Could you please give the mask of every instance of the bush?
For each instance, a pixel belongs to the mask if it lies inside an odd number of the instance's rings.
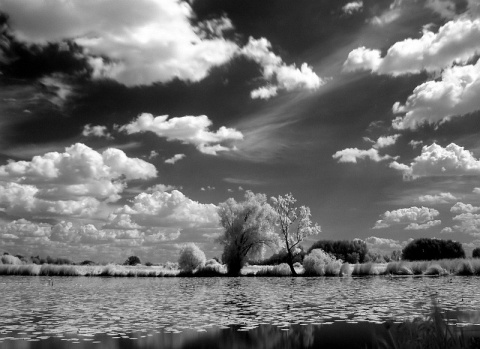
[[[21,265],[23,264],[21,260],[17,257],[9,254],[5,254],[0,257],[2,264],[17,265]]]
[[[461,243],[450,240],[433,239],[425,238],[421,238],[412,241],[403,249],[402,254],[404,260],[409,260],[413,261],[418,260],[435,260],[446,259],[465,258],[465,253],[461,244]]]
[[[341,241],[321,240],[318,241],[313,244],[308,251],[309,253],[315,249],[321,249],[327,253],[331,255],[335,256],[336,259],[340,259],[346,262],[354,264],[355,263],[363,263],[368,250],[366,243],[361,240],[357,239],[352,241],[345,240]]]
[[[182,248],[180,252],[178,263],[181,270],[184,271],[190,272],[196,269],[205,265],[206,259],[204,252],[199,249],[194,243],[189,243]]]
[[[341,261],[337,261],[335,257],[327,253],[321,249],[314,249],[304,258],[303,265],[305,270],[305,274],[310,275],[319,275],[321,276],[326,275],[326,271],[330,272],[336,268],[335,266],[329,267],[327,270],[327,265],[332,264],[339,264],[338,271],[340,271]]]
[[[478,247],[476,248],[472,251],[472,258],[480,258],[480,247]]]
[[[286,250],[282,248],[282,250],[263,260],[257,261],[249,261],[249,265],[277,265],[289,262],[288,261],[288,254]],[[306,253],[301,245],[299,248],[294,251],[292,251],[294,255],[293,258],[293,263],[302,263],[306,254]]]
[[[138,264],[141,264],[139,257],[135,256],[129,256],[123,264],[123,265],[127,265],[134,266]]]
[[[149,262],[146,262],[145,265],[146,266],[151,267],[149,266],[153,266],[153,263]]]

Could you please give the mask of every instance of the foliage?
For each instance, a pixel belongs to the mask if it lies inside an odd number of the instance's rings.
[[[284,248],[277,253],[275,253],[271,256],[265,259],[258,261],[249,261],[249,264],[254,265],[276,265],[284,263],[287,263],[288,255],[287,251]],[[302,264],[305,256],[306,256],[306,252],[304,251],[303,246],[299,246],[294,253],[293,260],[293,264],[298,263]]]
[[[46,261],[48,264],[65,265],[71,265],[75,263],[66,258],[53,258],[49,256],[46,257]]]
[[[418,260],[435,260],[444,259],[465,258],[465,253],[461,244],[461,243],[450,240],[446,240],[425,238],[421,238],[412,241],[403,249],[402,254],[404,260],[409,260],[413,261]]]
[[[367,262],[380,263],[387,263],[391,261],[390,255],[386,254],[382,254],[378,252],[368,251],[365,257],[364,262],[369,263]]]
[[[296,276],[296,272],[293,266],[296,248],[306,237],[320,233],[321,229],[317,223],[313,224],[310,219],[311,214],[309,207],[303,206],[297,207],[295,206],[296,200],[291,194],[287,194],[284,196],[272,197],[271,200],[273,209],[277,212],[276,224],[279,228],[279,235],[286,253],[286,262],[289,266],[292,274]]]
[[[367,244],[363,240],[356,239],[352,241],[345,240],[341,241],[321,240],[314,243],[310,248],[308,252],[319,248],[332,255],[339,259],[352,264],[359,263],[363,263],[367,254],[368,250]]]
[[[342,263],[342,260],[337,260],[334,256],[327,253],[321,249],[314,249],[305,257],[303,262],[303,266],[305,270],[305,274],[310,275],[317,275],[321,276],[326,275],[332,275],[337,269],[339,274]]]
[[[394,250],[393,252],[392,250],[390,257],[390,261],[400,261],[402,257],[402,252],[399,250]]]
[[[0,257],[0,261],[2,264],[15,265],[21,265],[24,263],[17,257],[9,254],[5,254]]]
[[[472,258],[480,258],[480,247],[478,247],[476,248],[472,251]]]
[[[267,202],[265,194],[255,194],[248,190],[245,194],[245,200],[241,202],[236,202],[232,197],[219,205],[218,213],[220,217],[220,222],[225,232],[216,240],[225,247],[222,257],[223,262],[227,265],[229,275],[239,275],[241,269],[249,258],[253,258],[258,257],[266,246],[276,249],[279,243],[278,236],[274,231],[274,225],[276,216],[275,212]]]
[[[139,257],[135,256],[129,256],[123,264],[123,265],[127,265],[134,266],[138,264],[141,264]]]
[[[179,266],[182,271],[191,272],[196,269],[205,265],[206,259],[204,252],[194,243],[187,243],[180,251],[179,258],[178,262]]]

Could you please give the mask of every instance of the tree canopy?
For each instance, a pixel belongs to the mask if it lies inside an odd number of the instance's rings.
[[[287,263],[289,266],[293,275],[297,275],[293,266],[294,262],[295,251],[298,250],[298,245],[308,236],[320,233],[321,229],[317,223],[313,224],[309,217],[311,217],[310,208],[305,206],[296,207],[295,204],[297,200],[291,194],[287,194],[284,196],[272,197],[271,200],[273,208],[277,214],[276,221],[275,221],[278,228],[281,241],[287,255]]]
[[[446,240],[425,238],[422,238],[411,241],[402,251],[402,256],[404,260],[433,260],[446,259],[465,258],[465,253],[461,243],[450,240]]]
[[[368,252],[367,244],[364,241],[357,239],[351,241],[347,240],[340,240],[336,241],[328,240],[320,240],[314,243],[310,248],[308,252],[319,248],[328,253],[345,262],[352,263],[363,263]]]
[[[223,234],[216,240],[225,247],[222,257],[223,261],[227,266],[229,274],[237,276],[248,258],[254,258],[260,254],[266,246],[276,249],[279,244],[278,236],[274,230],[274,225],[276,217],[276,213],[267,202],[267,197],[263,194],[255,194],[250,191],[246,191],[244,201],[238,202],[231,198],[227,200],[219,205],[218,213],[220,217],[220,222],[224,230]]]

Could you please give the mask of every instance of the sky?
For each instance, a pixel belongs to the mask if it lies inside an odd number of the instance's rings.
[[[480,247],[480,59],[480,4],[474,0],[344,0],[81,0],[0,0],[0,250],[27,256],[34,255],[121,262],[131,254],[150,262],[176,261],[183,243],[195,242],[209,258],[222,256],[222,247],[214,242],[221,232],[216,206],[231,197],[241,201],[247,189],[270,197],[292,193],[298,204],[310,207],[313,221],[319,223],[323,232],[304,241],[305,248],[318,239],[365,240],[371,250],[386,252],[401,249],[409,240],[423,237],[459,240],[469,255],[474,247]]]

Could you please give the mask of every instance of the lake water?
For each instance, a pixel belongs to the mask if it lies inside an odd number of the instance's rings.
[[[367,278],[271,278],[267,277],[219,278],[152,278],[42,277],[0,276],[0,348],[89,348],[93,346],[115,348],[226,348],[234,346],[238,348],[308,348],[323,345],[345,347],[350,340],[364,348],[372,333],[383,334],[386,320],[402,321],[428,315],[432,308],[432,298],[436,299],[450,320],[470,331],[480,332],[480,277]]]

